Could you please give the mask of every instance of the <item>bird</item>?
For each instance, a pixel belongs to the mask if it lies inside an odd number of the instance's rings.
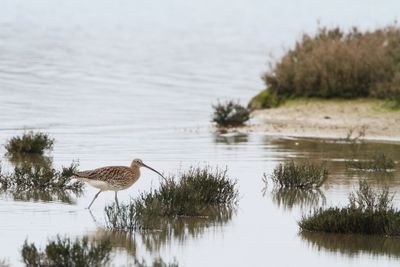
[[[119,206],[118,201],[117,192],[128,188],[134,184],[138,180],[140,176],[140,168],[143,167],[147,168],[153,171],[159,175],[166,181],[165,177],[161,173],[147,165],[143,163],[142,159],[134,159],[129,167],[125,166],[108,166],[99,168],[92,170],[79,171],[74,173],[71,179],[76,179],[85,182],[94,187],[100,189],[86,209],[90,209],[93,203],[100,193],[104,191],[115,191],[115,200],[118,208]]]

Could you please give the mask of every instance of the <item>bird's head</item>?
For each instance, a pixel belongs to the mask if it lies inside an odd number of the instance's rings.
[[[131,167],[142,167],[143,165],[143,161],[140,159],[134,159],[131,164]]]
[[[144,167],[149,169],[161,176],[164,180],[166,178],[159,172],[147,165],[143,163],[144,162],[140,159],[134,159],[131,164],[131,168],[137,168]]]

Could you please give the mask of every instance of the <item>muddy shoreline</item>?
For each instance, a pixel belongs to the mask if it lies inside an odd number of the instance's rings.
[[[239,130],[241,132],[254,132],[277,136],[303,137],[312,138],[349,139],[353,140],[356,139],[371,140],[393,142],[400,142],[400,111],[387,109],[381,101],[361,100],[353,100],[349,101],[296,101],[287,103],[277,108],[253,111],[252,115],[252,119],[249,125]]]

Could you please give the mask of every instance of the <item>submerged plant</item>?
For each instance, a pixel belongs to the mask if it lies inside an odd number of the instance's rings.
[[[221,227],[230,222],[236,211],[235,207],[219,207],[215,208],[210,208],[207,212],[207,216],[193,217],[184,217],[164,218],[166,217],[155,218],[150,222],[146,222],[147,227],[153,229],[144,230],[140,231],[141,233],[143,243],[147,250],[151,252],[157,252],[164,246],[168,246],[173,242],[177,242],[182,245],[184,244],[186,240],[191,239],[199,238],[203,236],[205,231],[209,231],[211,229],[218,229],[215,231],[222,231]]]
[[[400,211],[393,208],[392,203],[393,197],[386,188],[380,192],[372,190],[369,184],[364,181],[360,181],[358,191],[349,195],[349,206],[342,208],[333,207],[326,209],[318,209],[311,215],[303,217],[299,223],[301,230],[337,233],[349,233],[372,234],[395,236],[400,236]]]
[[[358,170],[375,171],[379,172],[383,171],[387,171],[395,168],[395,164],[394,160],[390,158],[383,153],[375,153],[371,158],[365,161],[354,160],[346,161],[346,166],[349,168],[357,169]]]
[[[171,177],[162,182],[159,189],[155,189],[148,193],[143,193],[136,199],[132,200],[129,204],[117,206],[113,205],[105,207],[107,227],[113,229],[117,229],[132,230],[138,228],[154,228],[160,218],[172,218],[183,217],[206,216],[213,214],[212,211],[219,208],[225,208],[236,204],[238,196],[238,192],[236,188],[236,181],[230,180],[227,176],[226,171],[216,170],[214,172],[209,168],[192,168],[183,173],[178,181]]]
[[[28,244],[27,239],[22,247],[21,254],[24,263],[28,266],[86,266],[104,266],[108,264],[110,260],[110,255],[112,248],[111,244],[109,240],[91,241],[86,237],[72,241],[70,238],[57,236],[56,240],[50,240],[43,251],[42,250],[38,250],[34,243]]]
[[[52,168],[53,162],[52,158],[43,155],[37,154],[8,154],[7,152],[7,158],[10,163],[14,166],[23,167],[32,167],[30,168],[37,167]]]
[[[6,143],[5,148],[9,154],[22,153],[42,154],[46,150],[52,150],[54,142],[54,139],[49,137],[47,133],[28,131],[30,132],[25,133],[21,136],[13,137]]]
[[[142,261],[140,261],[135,258],[135,266],[138,267],[177,267],[179,266],[178,262],[174,259],[175,260],[171,263],[166,263],[162,258],[158,257],[159,258],[154,259],[152,263],[149,265],[143,258]]]
[[[282,188],[293,188],[304,189],[319,188],[325,181],[328,177],[328,170],[322,165],[316,165],[309,163],[303,163],[295,164],[294,161],[290,161],[283,164],[279,164],[274,170],[272,175],[270,176],[273,182],[275,187]],[[264,173],[265,181],[267,177]]]
[[[323,234],[303,231],[300,234],[301,239],[305,241],[319,251],[323,249],[336,253],[338,252],[345,255],[354,256],[361,254],[367,254],[375,256],[381,256],[385,255],[391,257],[400,258],[400,243],[398,238],[394,238],[382,236],[354,234],[349,235],[345,234]]]
[[[244,125],[245,122],[249,120],[250,116],[250,110],[233,101],[229,101],[223,104],[219,103],[213,106],[214,112],[212,121],[223,127],[240,126]]]
[[[275,188],[271,193],[273,202],[277,204],[278,206],[282,206],[287,209],[291,209],[295,206],[299,206],[301,208],[309,207],[313,207],[320,204],[324,205],[326,202],[326,198],[323,192],[317,188],[315,189],[304,190],[295,188],[296,189],[288,188]]]

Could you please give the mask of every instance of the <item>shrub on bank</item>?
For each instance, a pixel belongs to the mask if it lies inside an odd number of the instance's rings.
[[[214,112],[212,121],[218,124],[218,126],[227,127],[235,127],[244,125],[245,122],[249,120],[250,116],[250,110],[233,101],[229,101],[225,103],[219,103],[213,106]]]
[[[276,94],[278,98],[287,97],[355,98],[364,97],[372,97],[390,99],[400,105],[400,29],[396,24],[372,31],[361,31],[354,26],[350,31],[345,32],[339,28],[318,28],[316,35],[303,34],[302,38],[277,62],[271,65],[270,70],[263,75],[263,79],[270,93],[265,95],[266,102],[269,95]],[[265,100],[258,100],[260,104]]]
[[[361,181],[357,192],[350,194],[349,199],[349,206],[342,208],[333,207],[326,209],[319,209],[309,216],[303,217],[299,223],[301,230],[312,231],[338,233],[348,233],[371,234],[394,236],[400,236],[400,212],[392,206],[393,197],[389,193],[387,188],[380,192],[374,191],[366,181]]]
[[[162,182],[159,189],[154,190],[148,193],[142,193],[138,198],[133,200],[128,204],[120,204],[119,208],[115,205],[107,206],[105,209],[107,226],[112,229],[132,230],[138,228],[152,228],[157,220],[163,218],[206,216],[213,214],[212,210],[232,206],[237,202],[238,194],[236,187],[236,182],[228,178],[225,171],[217,170],[213,171],[209,168],[190,168],[188,171],[183,173],[178,182],[173,178],[169,178]]]
[[[35,133],[32,131],[25,133],[21,136],[13,137],[6,143],[5,148],[9,154],[22,153],[43,154],[45,150],[52,150],[54,142],[54,138],[50,138],[48,134],[40,132]]]

